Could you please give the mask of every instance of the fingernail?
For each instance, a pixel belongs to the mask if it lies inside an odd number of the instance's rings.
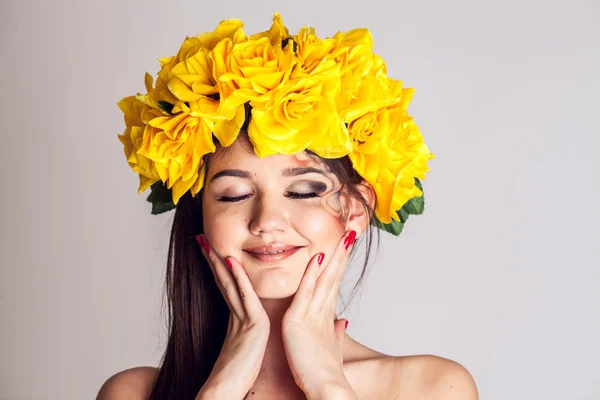
[[[232,264],[229,258],[226,258],[225,261],[231,271],[232,268]]]
[[[322,264],[324,257],[324,253],[320,253],[317,260],[317,262],[320,266]]]
[[[346,250],[350,247],[349,246],[353,244],[356,237],[356,233],[353,229],[346,238],[345,241],[345,248]]]
[[[208,243],[205,238],[201,235],[197,235],[196,238],[200,246],[204,249],[207,254],[210,254],[210,247]]]
[[[347,329],[348,323],[350,321],[346,320],[345,325],[345,329]]]

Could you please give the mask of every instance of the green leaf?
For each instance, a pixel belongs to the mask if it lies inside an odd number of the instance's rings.
[[[411,214],[414,215],[421,215],[424,211],[425,203],[423,188],[418,178],[415,178],[415,184],[423,193],[421,196],[412,198],[405,203],[401,209],[397,211],[401,221],[392,220],[390,224],[385,224],[380,221],[374,216],[371,224],[380,229],[396,236],[399,236],[403,229],[406,222]]]
[[[400,221],[397,221],[392,219],[391,223],[387,224],[385,224],[380,221],[374,216],[373,220],[374,220],[371,224],[378,228],[382,230],[390,233],[396,236],[399,236],[403,229],[404,225],[404,223]]]
[[[171,115],[173,115],[172,110],[174,107],[174,105],[166,101],[160,100],[157,103],[160,108]]]
[[[419,215],[423,213],[425,204],[423,195],[411,199],[402,207],[408,214]],[[415,184],[423,193],[423,188],[418,178],[415,178]]]
[[[155,215],[163,213],[172,210],[176,207],[172,200],[172,191],[165,186],[162,181],[156,181],[151,187],[151,192],[147,198],[147,201],[152,203],[152,209],[151,214]]]

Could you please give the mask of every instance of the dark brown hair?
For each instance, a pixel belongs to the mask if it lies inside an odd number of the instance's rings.
[[[150,400],[181,399],[193,399],[207,380],[222,349],[228,326],[230,311],[215,281],[214,276],[198,245],[195,236],[204,232],[201,202],[202,190],[194,198],[189,191],[178,200],[170,236],[165,283],[165,293],[168,306],[167,326],[168,338],[165,351],[150,396]],[[374,210],[363,196],[358,187],[363,180],[353,167],[348,156],[335,159],[325,159],[307,150],[308,154],[321,162],[338,177],[350,196],[359,200],[368,212],[370,219],[374,218]],[[377,250],[379,246],[379,230],[369,224],[367,230],[354,247],[351,257],[362,242],[366,242],[366,249],[361,274],[352,291],[351,300],[354,296],[366,273],[371,251],[374,230],[377,235]],[[246,120],[240,134],[246,134],[251,112],[246,107]],[[210,156],[204,161],[209,163]]]

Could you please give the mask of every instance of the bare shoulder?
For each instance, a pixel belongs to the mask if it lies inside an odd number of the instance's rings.
[[[457,362],[439,356],[427,355],[395,356],[391,364],[398,383],[398,390],[393,399],[397,400],[414,399],[475,400],[479,399],[477,387],[472,376],[466,368]]]
[[[446,400],[478,400],[478,391],[472,376],[461,364],[450,359],[428,354],[417,355],[397,356],[381,353],[362,344],[346,334],[344,342],[346,346],[344,356],[344,372],[359,399],[414,400],[424,399],[431,400],[441,399]]]
[[[129,399],[133,400],[142,399],[147,399],[150,393],[159,368],[145,366],[127,369],[119,372],[110,377],[101,387],[95,400],[114,400]]]

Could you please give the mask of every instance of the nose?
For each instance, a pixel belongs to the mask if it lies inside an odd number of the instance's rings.
[[[264,193],[256,196],[256,200],[253,207],[249,227],[250,232],[255,235],[260,235],[266,233],[278,232],[283,232],[287,230],[289,226],[289,221],[285,210],[284,209],[282,199],[274,195]]]

